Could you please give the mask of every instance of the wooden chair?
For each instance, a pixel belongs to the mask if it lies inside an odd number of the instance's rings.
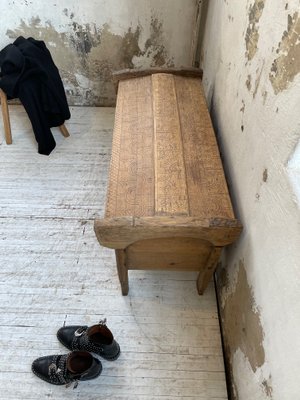
[[[1,105],[3,120],[5,136],[5,138],[7,145],[12,144],[12,138],[10,120],[8,106],[6,93],[1,89],[0,90],[0,97]],[[59,127],[59,128],[61,132],[64,137],[69,137],[70,135],[67,129],[64,124],[60,126]]]

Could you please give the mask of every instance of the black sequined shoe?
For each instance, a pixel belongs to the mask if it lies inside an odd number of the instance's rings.
[[[99,376],[102,370],[102,365],[100,361],[92,356],[88,351],[74,351],[70,353],[62,355],[53,355],[41,357],[33,361],[32,368],[33,373],[43,380],[51,384],[58,385],[71,385],[74,381],[74,388],[77,387],[79,381],[91,380]]]
[[[76,325],[63,327],[58,330],[57,337],[60,342],[70,350],[85,350],[96,354],[107,360],[116,360],[120,354],[120,346],[115,340],[111,332],[106,325],[106,319],[91,327]]]

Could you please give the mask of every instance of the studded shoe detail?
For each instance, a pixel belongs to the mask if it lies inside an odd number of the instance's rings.
[[[91,354],[85,351],[74,351],[70,353],[62,355],[52,355],[41,357],[33,361],[32,368],[33,373],[43,380],[51,384],[58,385],[66,385],[67,387],[74,383],[74,388],[77,387],[79,381],[83,381],[93,379],[99,376],[102,371],[102,365],[100,361],[92,356]]]
[[[101,320],[99,323],[90,327],[77,325],[67,326],[60,328],[57,333],[58,340],[66,347],[71,350],[83,350],[95,353],[107,360],[116,360],[120,354],[120,347],[114,338],[112,333],[106,325],[106,320]]]

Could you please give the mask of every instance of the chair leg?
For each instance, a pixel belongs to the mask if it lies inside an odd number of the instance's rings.
[[[59,128],[61,132],[64,137],[69,137],[70,135],[65,125],[64,124],[60,126],[59,127]]]
[[[3,120],[5,135],[6,143],[9,144],[7,145],[12,144],[12,139],[11,130],[9,113],[7,101],[7,97],[5,93],[4,93],[2,89],[0,89],[0,93],[1,105]]]

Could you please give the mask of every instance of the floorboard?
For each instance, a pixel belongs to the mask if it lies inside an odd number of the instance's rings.
[[[195,283],[196,273],[149,271],[130,271],[130,292],[126,298],[121,295],[113,251],[99,246],[93,231],[94,217],[103,216],[111,147],[114,108],[71,108],[72,118],[66,125],[72,136],[64,138],[56,128],[52,130],[58,145],[49,158],[38,154],[30,123],[22,106],[10,106],[13,144],[9,146],[5,143],[3,130],[0,131],[0,342],[2,350],[0,368],[1,399],[10,400],[62,399],[165,400],[177,399],[227,400],[222,350],[214,287],[212,282],[203,296],[198,296]],[[80,383],[77,389],[51,386],[34,376],[30,368],[34,358],[47,354],[64,353],[68,351],[56,340],[56,330],[64,324],[93,324],[107,317],[108,325],[121,345],[122,354],[116,362],[103,361],[103,373],[96,380]]]

